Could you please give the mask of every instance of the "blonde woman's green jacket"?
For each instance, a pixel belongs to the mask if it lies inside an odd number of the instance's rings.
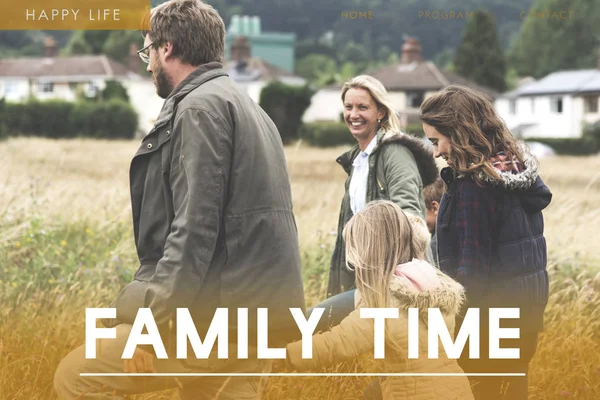
[[[380,199],[392,201],[402,208],[404,212],[409,213],[424,219],[426,210],[423,191],[424,187],[434,182],[439,174],[432,152],[422,140],[411,135],[390,131],[380,130],[377,134],[377,145],[369,156],[369,172],[367,184],[366,203]],[[360,148],[356,144],[352,149],[338,157],[337,161],[348,175],[345,184],[345,191],[340,209],[336,243],[331,260],[327,296],[329,297],[355,288],[355,271],[347,270],[342,235],[343,228],[353,215],[350,204],[349,187],[353,170],[352,165],[353,161],[360,152]]]

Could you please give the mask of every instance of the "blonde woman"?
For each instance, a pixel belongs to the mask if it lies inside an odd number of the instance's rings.
[[[423,260],[431,237],[423,221],[416,223],[394,203],[389,201],[375,201],[368,204],[349,221],[343,233],[348,264],[356,273],[356,309],[337,326],[328,331],[313,336],[312,359],[302,359],[301,341],[287,345],[286,369],[299,371],[312,370],[359,357],[363,354],[374,360],[374,328],[372,319],[360,318],[360,308],[399,308],[399,318],[387,320],[385,337],[386,343],[386,355],[379,368],[387,373],[464,373],[455,360],[449,359],[440,347],[439,359],[428,359],[427,336],[427,308],[439,308],[451,333],[454,326],[454,320],[463,300],[463,290],[462,286]],[[381,383],[383,399],[462,399],[473,399],[468,380],[465,376],[442,377],[403,376],[388,378]],[[420,313],[419,324],[419,359],[408,359],[408,308],[418,308]]]
[[[385,88],[377,79],[367,75],[361,75],[351,79],[343,85],[341,97],[344,107],[344,120],[350,132],[357,142],[354,147],[340,156],[337,161],[348,175],[345,186],[345,191],[340,210],[336,245],[331,259],[327,298],[356,288],[354,271],[347,269],[343,242],[341,233],[347,221],[371,201],[380,199],[392,201],[407,213],[425,220],[425,207],[423,187],[435,181],[439,174],[432,152],[424,146],[422,141],[412,136],[402,133],[399,121]]]
[[[418,219],[425,219],[425,207],[423,187],[434,182],[438,175],[438,170],[431,151],[425,147],[421,141],[410,135],[402,133],[399,120],[394,110],[385,87],[376,79],[366,74],[351,79],[343,85],[341,97],[344,107],[344,120],[350,132],[357,142],[353,148],[343,154],[336,160],[348,175],[345,184],[345,191],[340,208],[336,244],[331,258],[327,294],[327,299],[314,307],[326,308],[326,311],[317,328],[321,332],[336,325],[354,309],[355,272],[346,268],[344,245],[342,230],[351,217],[360,211],[371,201],[380,199],[392,201],[409,214]],[[428,259],[433,262],[433,256],[428,252]],[[308,315],[314,310],[309,308]]]

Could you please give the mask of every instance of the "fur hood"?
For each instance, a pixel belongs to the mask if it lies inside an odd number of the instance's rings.
[[[509,171],[501,171],[496,168],[497,171],[501,178],[500,180],[486,175],[482,172],[479,172],[479,176],[482,181],[496,187],[501,187],[508,190],[526,190],[533,186],[538,176],[539,164],[536,158],[531,153],[528,147],[524,144],[522,145],[523,157],[523,171],[516,173]]]
[[[398,308],[406,312],[409,308],[418,308],[422,320],[427,321],[428,308],[438,308],[444,317],[449,317],[453,318],[458,314],[461,307],[466,300],[465,291],[462,285],[438,269],[431,267],[435,272],[440,283],[436,288],[420,291],[414,289],[406,280],[399,276],[393,275],[390,282],[389,295],[389,306]],[[358,289],[355,293],[355,308],[361,307],[362,298]],[[419,260],[420,263],[426,263],[425,261]]]
[[[377,133],[377,145],[373,150],[373,154],[383,147],[393,143],[397,143],[409,149],[415,158],[421,178],[424,187],[433,183],[439,175],[439,171],[431,150],[419,139],[412,135],[393,131],[385,131],[381,128]],[[349,175],[351,168],[354,158],[361,152],[357,144],[350,150],[338,157],[337,161]]]
[[[410,308],[418,308],[422,318],[427,321],[428,308],[439,308],[443,316],[453,317],[457,315],[465,299],[465,293],[462,285],[439,270],[435,269],[441,285],[433,289],[421,291],[416,291],[406,284],[403,279],[395,275],[392,277],[389,290],[390,294],[390,306],[397,307],[404,311]]]
[[[522,205],[527,212],[539,212],[545,209],[550,203],[552,199],[552,194],[549,189],[543,182],[539,176],[539,164],[537,160],[531,153],[528,147],[523,143],[523,161],[522,170],[518,172],[512,171],[502,171],[496,167],[496,170],[501,178],[499,179],[491,177],[479,171],[479,178],[484,182],[492,187],[501,188],[518,195]],[[442,177],[448,175],[443,169],[441,173]],[[457,178],[464,178],[460,174]]]
[[[435,182],[435,181],[439,175],[439,171],[431,150],[419,139],[412,135],[400,132],[390,131],[387,131],[378,133],[378,144],[376,149],[390,143],[398,143],[409,149],[415,158],[423,184],[423,186],[427,186]]]

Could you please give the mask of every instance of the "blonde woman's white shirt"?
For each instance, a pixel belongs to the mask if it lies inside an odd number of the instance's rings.
[[[366,204],[367,185],[369,170],[369,156],[377,144],[377,136],[374,137],[364,151],[361,151],[353,161],[353,169],[351,181],[349,187],[350,203],[353,214],[356,214],[364,208]]]

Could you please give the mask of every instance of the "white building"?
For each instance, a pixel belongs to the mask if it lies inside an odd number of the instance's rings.
[[[418,116],[420,107],[425,98],[451,84],[461,84],[482,92],[492,98],[497,95],[494,91],[476,84],[452,72],[437,67],[433,62],[422,60],[421,55],[421,45],[416,38],[407,37],[402,47],[402,58],[399,63],[382,67],[365,73],[378,79],[385,87],[388,92],[393,105],[400,117],[402,125],[420,123]],[[303,116],[303,122],[332,121],[340,121],[340,115],[344,110],[341,98],[341,85],[334,85],[320,89],[313,97],[311,105]]]
[[[576,138],[581,137],[585,124],[594,124],[600,122],[600,116],[598,104],[600,97],[600,68],[598,69],[563,71],[552,73],[540,80],[522,86],[497,98],[495,104],[497,111],[504,120],[511,131],[517,136],[524,138]]]
[[[45,57],[27,57],[0,59],[0,98],[4,97],[9,102],[25,102],[31,97],[41,100],[57,99],[69,101],[75,101],[80,93],[87,96],[92,97],[105,87],[107,81],[118,81],[126,88],[132,105],[139,115],[139,132],[143,134],[149,131],[161,109],[164,100],[158,97],[154,84],[150,76],[143,76],[138,73],[140,66],[135,46],[131,47],[130,65],[126,66],[111,59],[104,55],[91,55],[57,56],[57,45],[50,37],[45,39]]]
[[[140,76],[140,60],[134,45],[130,48],[130,65],[126,66],[103,55],[57,56],[57,45],[50,37],[45,40],[45,57],[26,57],[7,59],[0,59],[0,97],[12,102],[25,102],[31,97],[41,100],[58,99],[74,102],[80,92],[91,97],[104,88],[107,81],[112,80],[120,82],[127,90],[132,105],[138,114],[139,120],[139,135],[148,134],[159,114],[164,102],[156,93],[156,89],[150,74]],[[306,83],[304,79],[251,55],[248,39],[239,36],[230,49],[231,59],[224,63],[224,67],[232,79],[245,89],[254,101],[259,102],[260,92],[265,85],[274,80],[293,85],[302,85]]]

